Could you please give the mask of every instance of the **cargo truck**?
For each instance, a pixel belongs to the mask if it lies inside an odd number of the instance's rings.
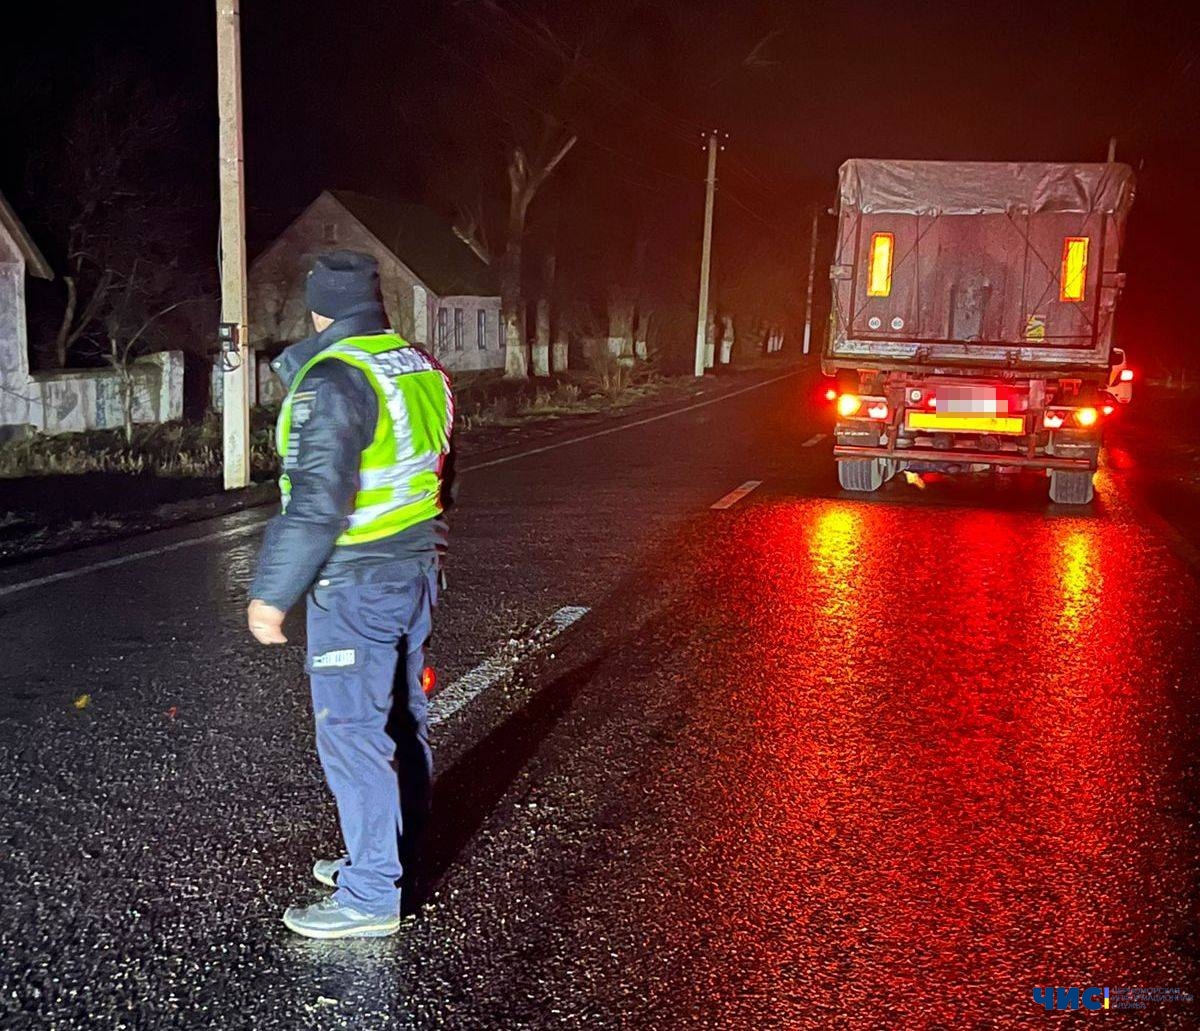
[[[1066,164],[894,161],[853,159],[840,168],[837,250],[830,273],[833,299],[830,335],[822,355],[822,370],[836,381],[835,456],[843,489],[871,492],[902,470],[959,472],[994,467],[1045,470],[1053,502],[1082,505],[1091,501],[1110,375],[1115,308],[1124,280],[1118,261],[1135,186],[1131,169],[1119,163]]]

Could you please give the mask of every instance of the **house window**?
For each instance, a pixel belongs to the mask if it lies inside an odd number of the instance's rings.
[[[439,306],[437,314],[437,324],[436,349],[436,353],[443,353],[447,350],[449,342],[449,309]]]
[[[477,313],[477,345],[479,350],[487,350],[486,315],[486,310],[481,308]]]
[[[336,223],[325,223],[323,226],[323,242],[326,244],[336,244],[338,241],[338,231]]]
[[[461,352],[464,348],[465,328],[465,311],[460,308],[454,308],[454,349]]]

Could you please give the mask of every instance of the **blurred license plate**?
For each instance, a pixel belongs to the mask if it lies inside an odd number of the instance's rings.
[[[1003,415],[1008,413],[1008,397],[1000,398],[996,387],[969,385],[956,385],[940,384],[935,391],[935,409],[938,414],[965,414],[985,416],[992,415]]]
[[[923,429],[941,432],[954,432],[1020,434],[1024,432],[1024,420],[1022,416],[1003,416],[950,412],[931,412],[909,411],[906,417],[906,423],[909,429]]]

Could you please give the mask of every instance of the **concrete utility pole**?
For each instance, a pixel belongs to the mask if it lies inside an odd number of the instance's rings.
[[[245,220],[240,59],[240,23],[239,0],[216,0],[218,65],[220,233],[223,396],[224,486],[227,490],[248,486],[250,475],[249,448],[249,387],[255,370],[250,367],[246,273]]]
[[[715,129],[708,137],[708,160],[706,184],[706,204],[700,280],[699,309],[698,313],[694,371],[695,377],[702,377],[705,371],[706,361],[706,335],[708,316],[710,262],[711,256],[711,246],[718,139]]]
[[[802,351],[804,355],[809,355],[810,346],[815,266],[817,247],[817,242],[819,211],[819,205],[814,205],[811,225],[809,262],[807,282],[804,334]]]

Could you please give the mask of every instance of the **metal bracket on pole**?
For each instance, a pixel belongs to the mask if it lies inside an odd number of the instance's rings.
[[[220,322],[218,329],[218,340],[222,352],[236,354],[240,347],[240,336],[238,323]]]

